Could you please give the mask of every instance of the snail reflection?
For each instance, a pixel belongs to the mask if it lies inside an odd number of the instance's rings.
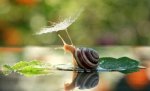
[[[81,72],[82,73],[74,72],[73,71],[72,81],[69,83],[65,83],[64,85],[64,89],[65,91],[69,91],[75,89],[75,88],[82,89],[82,90],[85,89],[90,89],[95,87],[95,85],[96,87],[99,81],[99,74],[96,72],[91,72],[87,73]]]

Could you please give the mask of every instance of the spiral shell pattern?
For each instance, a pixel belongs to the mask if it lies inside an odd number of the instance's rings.
[[[97,68],[97,67],[99,63],[98,61],[99,57],[98,53],[94,50],[90,48],[77,48],[75,52],[74,57],[79,67],[85,69],[93,69]]]
[[[79,73],[76,78],[75,81],[75,86],[79,88],[80,89],[89,89],[94,87],[98,84],[99,80],[99,76],[97,72],[92,72],[94,73]]]

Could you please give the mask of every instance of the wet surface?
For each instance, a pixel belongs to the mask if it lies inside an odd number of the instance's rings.
[[[99,67],[96,71],[85,71],[81,69],[73,69],[72,62],[72,57],[73,56],[68,53],[64,53],[64,51],[58,48],[54,47],[26,47],[22,48],[0,48],[0,65],[8,64],[11,65],[15,64],[16,62],[23,61],[39,60],[53,65],[55,69],[54,70],[53,69],[51,74],[38,76],[27,77],[18,73],[14,72],[6,76],[5,76],[1,74],[0,77],[0,91],[115,91],[121,91],[116,89],[118,85],[122,78],[128,77],[128,75],[132,75],[133,73],[128,74],[124,74],[117,71],[113,71],[104,69]],[[130,47],[94,47],[95,51],[96,49],[102,58],[107,56],[114,57],[119,57],[126,56],[134,58],[136,58],[132,50],[134,50]],[[146,71],[142,69],[143,70],[138,72],[147,72]],[[149,83],[149,79],[147,78],[146,82]],[[134,89],[132,90],[129,91],[139,91]],[[143,79],[142,75],[139,79]],[[123,88],[126,86],[122,84]],[[140,81],[143,83],[145,80]],[[136,72],[138,74],[142,74],[137,72]],[[149,89],[145,91],[149,91],[150,91]],[[119,69],[117,70],[121,70],[123,69]],[[139,90],[141,91],[145,90]]]

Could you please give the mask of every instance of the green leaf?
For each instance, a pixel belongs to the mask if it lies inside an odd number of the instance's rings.
[[[26,66],[16,72],[20,72],[19,73],[24,75],[27,76],[41,75],[45,75],[50,73],[50,69],[46,67],[37,66],[29,65],[30,66]]]
[[[117,58],[107,57],[102,57],[104,58],[100,58],[99,61],[100,62],[99,66],[105,69],[116,70],[126,73],[130,73],[131,72],[136,71],[140,68],[138,68],[139,64],[139,62],[133,59],[127,57],[123,57],[116,59]]]
[[[100,61],[99,66],[106,69],[110,69],[115,70],[120,68],[118,67],[120,67],[117,59],[116,58],[108,57],[102,57],[104,58],[100,58],[99,61],[99,63]]]
[[[139,62],[133,59],[126,57],[122,57],[117,60],[120,62],[120,66],[124,68],[125,69],[133,69],[139,66]]]
[[[11,74],[10,73],[14,70],[10,67],[12,66],[7,65],[3,65],[2,68],[2,73],[5,75]]]
[[[20,74],[27,76],[43,75],[50,74],[51,72],[50,68],[51,70],[51,65],[43,63],[39,61],[28,61],[30,62],[26,61],[21,61],[17,63],[12,66],[6,65],[3,66],[4,69],[5,67],[5,71],[4,72],[8,74],[9,71],[9,73],[13,71],[14,71]]]
[[[17,70],[24,68],[25,66],[29,66],[34,65],[32,66],[37,65],[41,65],[43,64],[39,61],[21,61],[12,66],[12,69]]]

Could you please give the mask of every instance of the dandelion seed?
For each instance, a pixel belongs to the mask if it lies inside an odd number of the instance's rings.
[[[78,11],[74,16],[69,16],[71,17],[67,18],[61,22],[60,23],[56,23],[55,25],[49,27],[43,28],[42,27],[41,31],[36,33],[38,35],[51,32],[57,32],[58,31],[67,29],[72,23],[74,23],[79,16],[80,14],[83,10],[82,8],[80,11],[79,9],[79,13]]]

